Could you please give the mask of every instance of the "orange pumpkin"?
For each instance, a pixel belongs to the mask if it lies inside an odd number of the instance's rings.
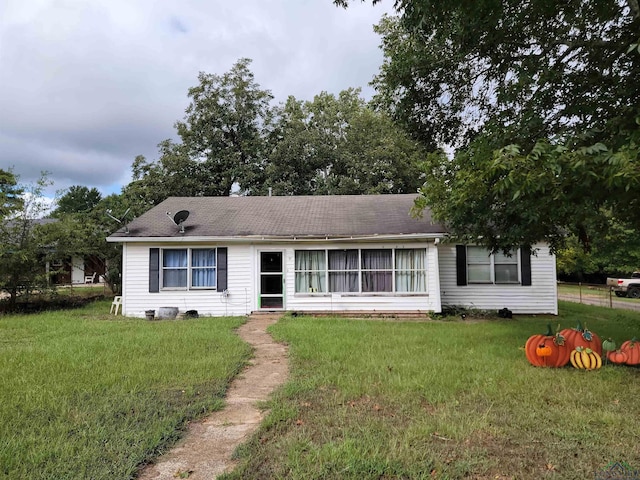
[[[615,351],[611,351],[607,353],[607,357],[609,361],[615,364],[623,364],[627,362],[628,356],[626,352],[619,350]]]
[[[640,343],[634,338],[623,343],[620,348],[620,351],[625,353],[627,356],[626,365],[640,365]]]
[[[560,333],[564,338],[570,351],[580,347],[588,348],[600,355],[602,355],[602,342],[598,335],[583,327],[579,320],[576,328],[570,329],[563,329]]]
[[[550,325],[548,325],[546,334],[540,335],[534,335],[529,338],[525,345],[525,352],[527,360],[534,366],[547,367],[563,367],[568,363],[571,350],[565,345],[564,338],[559,334],[553,334]]]

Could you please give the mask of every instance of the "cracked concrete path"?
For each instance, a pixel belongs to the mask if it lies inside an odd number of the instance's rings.
[[[237,446],[246,441],[251,434],[258,428],[266,413],[257,408],[256,403],[268,399],[270,394],[288,379],[287,347],[275,342],[266,331],[267,327],[277,321],[280,315],[259,314],[251,316],[238,330],[239,336],[254,348],[254,355],[247,366],[232,382],[225,398],[226,404],[222,410],[215,412],[203,420],[190,424],[187,432],[171,451],[159,458],[157,462],[144,468],[137,479],[142,480],[172,480],[176,478],[187,478],[191,480],[210,480],[223,473],[232,471],[236,463],[230,458]]]

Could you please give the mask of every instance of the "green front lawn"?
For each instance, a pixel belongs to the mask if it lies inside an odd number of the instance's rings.
[[[608,365],[593,372],[535,368],[527,363],[522,348],[529,335],[543,331],[547,321],[569,328],[579,319],[602,336],[621,340],[640,335],[640,313],[562,303],[560,317],[518,317],[513,320],[471,320],[447,319],[428,322],[390,322],[286,317],[271,329],[276,337],[289,343],[292,377],[269,404],[272,410],[257,434],[236,452],[241,465],[228,478],[442,478],[502,479],[507,478],[592,478],[610,462],[620,460],[640,469],[640,446],[637,441],[637,420],[640,416],[640,368]],[[130,479],[140,466],[173,443],[188,420],[220,408],[227,384],[247,360],[250,350],[232,331],[243,319],[203,319],[157,322],[108,316],[109,302],[101,302],[84,309],[27,316],[0,316],[0,479]]]
[[[108,315],[110,302],[99,302],[86,308],[33,315],[0,316],[0,479],[131,479],[142,462],[148,461],[175,441],[188,420],[221,408],[228,381],[243,367],[251,349],[232,332],[244,320],[236,318],[211,318],[151,322]]]
[[[618,341],[640,335],[640,313],[562,303],[560,317],[526,316],[508,320],[406,322],[357,321],[287,317],[271,328],[274,336],[289,343],[293,377],[270,404],[272,411],[257,435],[237,452],[241,466],[226,478],[359,479],[363,478],[488,479],[592,478],[612,461],[623,461],[640,469],[640,445],[637,432],[640,409],[640,368],[608,365],[597,371],[534,368],[527,363],[522,346],[530,335],[543,332],[548,321],[568,328],[580,320],[595,332]]]

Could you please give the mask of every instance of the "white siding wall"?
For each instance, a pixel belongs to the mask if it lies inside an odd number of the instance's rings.
[[[84,269],[84,257],[72,256],[72,261],[71,280],[73,284],[77,284],[84,283],[85,270]]]
[[[557,314],[557,298],[556,259],[554,255],[550,255],[548,246],[544,244],[538,244],[532,249],[538,253],[531,257],[532,286],[528,286],[501,284],[471,284],[464,286],[457,286],[456,275],[456,247],[452,244],[440,244],[439,249],[440,281],[442,305],[461,306],[480,309],[495,310],[506,307],[515,313],[526,314],[535,314],[546,313]]]
[[[178,307],[180,311],[197,310],[199,314],[216,316],[248,314],[258,309],[259,273],[259,251],[282,251],[284,261],[285,309],[291,311],[394,311],[439,312],[441,308],[440,301],[440,284],[438,276],[438,251],[432,242],[417,242],[409,244],[387,243],[342,243],[338,245],[325,243],[312,244],[299,242],[294,244],[225,245],[228,249],[228,296],[216,291],[162,291],[155,293],[149,293],[149,248],[161,248],[164,245],[127,243],[123,249],[123,313],[128,316],[144,317],[145,310],[155,309],[157,314],[159,307]],[[427,293],[407,295],[383,294],[370,295],[364,294],[295,294],[295,249],[313,249],[336,248],[427,248]],[[195,245],[180,242],[180,248],[215,246],[201,244]]]
[[[246,315],[253,310],[254,293],[252,247],[248,245],[228,246],[228,296],[214,290],[171,291],[149,292],[149,248],[162,248],[162,245],[128,243],[123,250],[123,271],[125,272],[123,284],[123,313],[128,316],[144,317],[146,310],[155,309],[157,314],[160,307],[178,307],[180,312],[188,310],[197,310],[200,315],[222,316]],[[209,245],[180,243],[179,248],[200,248],[217,246]],[[179,247],[173,243],[172,248]]]

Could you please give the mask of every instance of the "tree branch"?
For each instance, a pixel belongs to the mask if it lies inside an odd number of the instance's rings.
[[[631,11],[633,20],[639,20],[640,18],[640,6],[638,0],[627,0],[627,3]]]

